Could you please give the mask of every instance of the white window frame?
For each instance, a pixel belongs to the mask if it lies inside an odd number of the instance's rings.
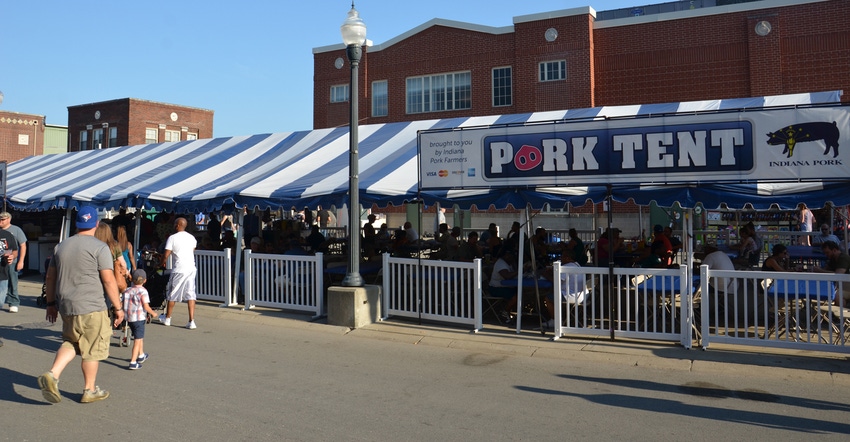
[[[384,117],[388,115],[388,85],[387,80],[372,81],[372,104],[371,115],[374,117]]]
[[[406,101],[406,114],[414,114],[455,110],[464,110],[472,108],[472,86],[471,71],[454,72],[407,78],[405,95]]]
[[[117,131],[117,127],[112,127],[112,126],[108,128],[109,130],[107,147],[117,147],[117,138],[118,136]]]
[[[80,131],[80,135],[79,148],[80,151],[89,150],[88,139],[88,130],[83,130],[85,131]]]
[[[151,144],[158,143],[158,136],[159,132],[158,128],[146,128],[145,133],[145,143],[147,144]]]
[[[512,66],[502,66],[491,69],[492,93],[492,107],[503,107],[512,105]],[[497,78],[497,72],[507,72],[507,84],[497,84],[497,80],[502,80],[506,77],[501,77]],[[507,101],[505,102],[497,102],[499,99]]]
[[[566,60],[555,60],[553,61],[547,61],[539,63],[539,67],[538,69],[539,75],[538,77],[540,82],[559,81],[566,80]]]
[[[92,134],[92,149],[101,149],[105,147],[103,143],[104,137],[104,133],[102,128],[96,128],[98,129],[93,129]]]
[[[350,97],[349,87],[348,83],[343,85],[332,85],[330,89],[330,103],[337,103],[348,102]]]
[[[167,142],[174,142],[181,141],[181,131],[179,130],[166,130],[165,132],[165,136],[164,141]]]
[[[198,134],[193,132],[188,132],[186,138],[186,140],[197,140],[198,138]]]

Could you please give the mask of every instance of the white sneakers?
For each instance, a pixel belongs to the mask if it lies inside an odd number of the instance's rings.
[[[159,322],[166,326],[170,326],[171,324],[171,318],[167,318],[165,314],[161,314],[159,317]]]
[[[9,306],[8,312],[9,311],[11,313],[17,313],[18,311],[18,306]]]
[[[170,326],[171,324],[171,318],[167,318],[165,314],[161,314],[159,317],[160,324],[161,323],[166,326]],[[196,329],[197,327],[194,321],[192,320],[187,323],[186,328],[192,330]]]

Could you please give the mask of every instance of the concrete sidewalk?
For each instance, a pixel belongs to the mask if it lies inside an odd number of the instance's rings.
[[[522,357],[593,361],[602,364],[612,364],[694,372],[728,372],[734,370],[756,370],[760,376],[777,377],[786,380],[807,379],[850,386],[850,357],[841,354],[743,346],[713,345],[706,352],[696,348],[688,350],[676,344],[619,339],[613,341],[607,338],[562,338],[553,342],[551,331],[543,335],[538,331],[525,331],[520,334],[503,326],[485,324],[485,328],[477,333],[457,327],[392,319],[352,330],[345,327],[327,325],[323,318],[312,322],[310,316],[270,309],[258,308],[246,311],[238,307],[225,308],[201,301],[197,307],[197,316],[205,321],[243,321],[285,328],[294,328],[349,336],[356,339],[368,339],[456,349],[474,353],[495,354]],[[44,322],[44,310],[36,306],[36,298],[41,292],[42,282],[31,277],[20,280],[22,307],[15,322]],[[174,310],[178,323],[185,314],[185,308],[178,308]],[[4,310],[0,314],[11,315]]]

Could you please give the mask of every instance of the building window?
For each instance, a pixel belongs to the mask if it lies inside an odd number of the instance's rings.
[[[349,98],[349,85],[336,85],[331,87],[330,94],[330,102],[335,103],[346,102]]]
[[[186,137],[187,140],[197,140],[198,138],[198,134],[189,132]]]
[[[559,61],[553,61],[543,62],[539,64],[539,81],[543,82],[548,81],[566,80],[566,63],[564,59]]]
[[[173,142],[180,141],[181,136],[181,132],[178,130],[166,130],[165,133],[165,142]]]
[[[108,147],[117,147],[117,127],[109,127],[109,132]]]
[[[158,141],[158,129],[156,128],[147,128],[145,132],[145,142],[146,144],[150,144],[157,143]]]
[[[375,117],[388,116],[388,94],[387,83],[386,79],[381,81],[376,81],[372,83],[372,116]]]
[[[464,72],[407,78],[406,99],[406,110],[408,114],[465,109],[471,109],[471,72]]]
[[[512,67],[501,67],[492,69],[492,75],[493,87],[492,91],[493,97],[493,106],[495,107],[512,105]]]
[[[81,131],[80,133],[79,150],[80,151],[88,150],[89,149],[88,142],[88,131]]]
[[[104,148],[103,141],[103,130],[104,129],[100,128],[98,129],[94,129],[93,132],[93,149],[99,149]]]

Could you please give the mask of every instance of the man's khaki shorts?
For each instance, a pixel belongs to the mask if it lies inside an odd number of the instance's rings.
[[[63,346],[72,347],[79,356],[85,361],[99,361],[108,358],[110,342],[113,333],[110,319],[106,310],[82,315],[62,315],[63,323]]]

